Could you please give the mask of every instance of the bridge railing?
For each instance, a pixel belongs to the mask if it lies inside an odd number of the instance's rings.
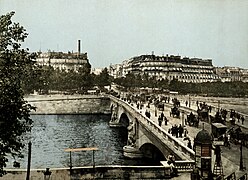
[[[146,120],[146,123],[151,127],[152,127],[154,131],[156,131],[163,136],[164,139],[169,141],[173,146],[175,148],[179,151],[183,152],[183,153],[189,157],[189,159],[194,159],[195,155],[195,152],[191,149],[184,145],[184,143],[183,143],[174,137],[162,128],[157,124],[152,121],[148,118],[143,116],[143,118],[147,119]]]
[[[185,172],[192,171],[194,167],[195,163],[194,161],[175,161],[175,166],[179,172]]]
[[[181,152],[187,156],[187,159],[192,160],[194,160],[195,154],[195,152],[191,149],[184,145],[184,143],[175,138],[170,134],[162,128],[157,124],[150,119],[146,117],[142,114],[140,113],[131,106],[126,102],[111,95],[109,97],[121,104],[122,104],[128,108],[129,108],[132,113],[136,113],[140,118],[139,119],[141,123],[149,125],[147,126],[153,129],[152,130],[151,132],[156,132],[162,136],[164,140],[166,140],[171,143],[172,146],[179,152]]]

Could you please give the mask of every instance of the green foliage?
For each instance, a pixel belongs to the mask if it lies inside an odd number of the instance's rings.
[[[34,108],[24,100],[24,94],[23,90],[24,82],[28,80],[31,74],[33,68],[34,60],[34,55],[29,53],[27,49],[21,49],[21,44],[27,36],[25,29],[18,23],[13,23],[11,19],[15,12],[12,12],[5,15],[0,16],[0,98],[0,159],[0,177],[6,173],[3,169],[5,167],[8,160],[7,156],[21,157],[21,150],[24,146],[24,142],[23,139],[26,132],[31,130],[32,121],[29,114]]]
[[[94,81],[95,85],[100,87],[101,89],[105,86],[107,86],[111,84],[111,78],[108,72],[107,68],[104,68],[100,74],[95,76]]]
[[[74,92],[83,90],[87,90],[93,86],[92,80],[92,76],[90,74],[90,64],[85,64],[85,66],[78,68],[78,72],[71,70],[67,71],[63,70],[55,69],[51,66],[37,66],[36,64],[36,68],[33,71],[33,76],[32,76],[35,81],[29,81],[29,86],[28,84],[29,91],[24,91],[27,93],[33,92],[35,90],[39,92],[41,94],[45,94],[49,93],[49,90],[63,91]]]
[[[195,83],[187,83],[181,82],[176,79],[170,80],[172,81],[164,80],[158,80],[157,81],[155,77],[151,77],[149,78],[145,73],[143,76],[137,75],[130,73],[124,78],[125,77],[115,79],[114,82],[119,85],[129,89],[136,88],[146,87],[155,88],[165,89],[171,91],[176,91],[180,93],[181,94],[195,94],[213,96],[237,97],[244,97],[248,95],[248,83],[240,82],[217,82]]]

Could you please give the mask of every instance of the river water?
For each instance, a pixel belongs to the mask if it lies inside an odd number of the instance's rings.
[[[32,131],[29,137],[32,143],[31,168],[42,168],[69,167],[69,152],[65,152],[64,149],[69,148],[94,147],[98,147],[99,151],[95,151],[95,165],[137,165],[146,164],[145,160],[131,160],[124,157],[122,149],[126,144],[127,140],[127,130],[124,128],[110,128],[108,124],[110,117],[109,115],[33,115],[30,117],[34,120]],[[82,152],[72,152],[72,166],[85,166],[92,165],[92,151],[86,151]],[[21,163],[21,168],[26,168],[27,160],[27,147],[24,150],[24,159],[18,159],[17,161]],[[8,164],[9,167],[13,165]]]

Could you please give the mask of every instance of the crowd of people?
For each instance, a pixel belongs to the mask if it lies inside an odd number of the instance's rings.
[[[175,97],[171,98],[172,97],[161,96],[159,97],[155,95],[152,95],[147,98],[144,95],[141,99],[141,96],[137,95],[129,95],[124,98],[121,98],[131,104],[133,106],[135,105],[137,109],[141,110],[142,109],[146,108],[145,115],[147,118],[151,119],[152,113],[154,113],[153,116],[157,117],[157,122],[160,127],[163,125],[167,126],[170,119],[166,117],[164,113],[164,109],[159,107],[159,105],[169,103],[173,104],[174,106],[179,108],[180,106],[180,100]],[[169,129],[169,133],[171,133],[174,137],[178,138],[187,137],[188,133],[187,129],[185,127],[187,126],[183,126],[180,124],[175,124],[170,128]],[[244,124],[245,119],[243,115],[231,109],[230,112],[230,122],[237,122],[243,124]],[[226,121],[228,112],[226,109],[220,108],[219,109],[215,108],[216,112],[216,114],[213,118],[218,120],[219,117],[222,121]],[[207,110],[208,113],[211,113],[213,108],[212,106],[207,104],[204,102],[195,101],[197,109],[203,110],[201,109]],[[227,135],[223,134],[223,139],[225,146],[230,147],[230,135],[226,134]],[[197,118],[192,118],[191,121],[185,121],[185,125],[190,125],[190,123],[189,122],[196,120],[203,120],[199,118],[198,119],[199,114],[195,117]],[[193,101],[190,101],[186,100],[185,103],[185,107],[189,107],[190,103],[193,104]],[[187,146],[190,148],[192,148],[191,142],[189,138]],[[155,106],[155,109],[151,109],[151,104]],[[199,126],[194,126],[197,127]]]

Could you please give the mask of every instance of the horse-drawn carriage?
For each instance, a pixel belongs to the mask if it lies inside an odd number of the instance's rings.
[[[225,124],[225,121],[223,117],[222,116],[221,112],[217,111],[215,115],[216,116],[210,116],[211,123],[221,123]]]
[[[157,104],[157,107],[159,111],[164,111],[164,103],[161,102]]]
[[[175,106],[171,108],[170,116],[178,118],[180,117],[180,112],[178,107],[176,106]]]
[[[174,108],[176,105],[176,107],[180,107],[180,102],[177,98],[173,98],[172,100]]]
[[[229,133],[231,137],[231,141],[235,144],[241,143],[245,146],[248,147],[248,133],[243,132],[240,127],[236,127],[235,129],[234,127],[230,129],[229,132]]]
[[[222,136],[223,138],[223,134],[225,134],[227,130],[227,126],[221,123],[212,123],[211,125],[212,133],[213,137],[219,139],[217,140],[222,139],[223,139]]]
[[[199,125],[199,119],[195,116],[197,115],[195,115],[191,112],[188,116],[187,114],[186,124],[188,124],[190,126],[198,127]]]
[[[202,108],[197,110],[197,112],[199,120],[207,122],[209,122],[209,109],[206,107],[202,107]]]

